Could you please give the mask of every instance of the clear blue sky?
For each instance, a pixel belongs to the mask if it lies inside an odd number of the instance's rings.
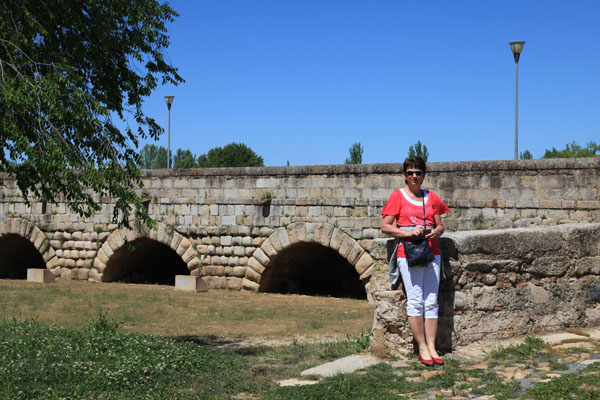
[[[363,163],[403,162],[410,145],[420,140],[428,147],[431,161],[506,160],[514,157],[515,64],[508,43],[513,40],[526,40],[519,64],[519,151],[530,150],[537,159],[550,147],[562,148],[573,139],[583,146],[591,140],[600,141],[600,1],[478,1],[219,0],[175,0],[170,2],[181,16],[168,26],[171,39],[168,55],[186,81],[182,85],[160,87],[145,101],[144,110],[166,128],[157,144],[167,146],[167,109],[162,96],[175,95],[171,113],[171,149],[187,148],[197,155],[232,142],[243,142],[264,157],[265,165],[343,164],[352,143],[360,142],[364,148]]]

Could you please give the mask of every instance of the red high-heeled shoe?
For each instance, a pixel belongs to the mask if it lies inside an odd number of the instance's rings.
[[[420,355],[422,354],[418,353],[418,357],[421,363],[425,365],[426,366],[433,366],[434,364],[434,360],[432,359],[425,359]]]
[[[444,360],[440,358],[432,357],[432,360],[435,365],[443,365],[445,364]]]

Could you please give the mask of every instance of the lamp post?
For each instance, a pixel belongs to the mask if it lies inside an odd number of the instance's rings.
[[[514,154],[515,160],[518,160],[518,65],[519,59],[525,43],[524,41],[514,41],[509,43],[512,52],[514,57],[516,68],[515,105],[515,156]]]
[[[174,98],[174,96],[164,96],[164,98],[168,108],[168,152],[167,156],[168,156],[167,164],[167,168],[171,168],[171,159],[170,154],[171,156],[170,149],[170,111]]]

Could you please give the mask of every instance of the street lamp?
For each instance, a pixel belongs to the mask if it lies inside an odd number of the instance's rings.
[[[516,73],[515,106],[515,160],[518,160],[518,65],[519,59],[525,43],[524,41],[514,41],[509,43],[514,57],[516,68]]]
[[[168,153],[167,168],[171,168],[170,145],[170,111],[174,98],[174,96],[164,96],[164,98],[168,108]]]

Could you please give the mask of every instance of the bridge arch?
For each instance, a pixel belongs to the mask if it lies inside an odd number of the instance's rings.
[[[20,218],[8,218],[0,221],[0,278],[25,279],[27,268],[39,268],[44,269],[52,267],[57,259],[55,252],[43,231],[33,222]]]
[[[89,278],[104,282],[118,280],[128,273],[127,268],[121,265],[121,260],[132,261],[127,259],[128,254],[137,252],[152,254],[145,260],[157,258],[161,261],[172,264],[172,275],[179,274],[188,274],[199,265],[195,261],[197,253],[195,248],[191,241],[179,233],[159,222],[155,230],[144,227],[133,229],[120,228],[112,232],[98,251],[93,264],[93,271]],[[139,253],[135,261],[140,262]]]
[[[285,253],[295,250],[295,256],[315,251],[319,254],[331,257],[331,252],[351,265],[363,284],[368,285],[371,275],[373,260],[357,241],[337,227],[327,223],[298,222],[278,229],[263,242],[248,261],[248,265],[243,282],[244,290],[261,291],[268,291],[273,285],[273,280],[276,273],[275,268],[280,268],[281,260]]]

